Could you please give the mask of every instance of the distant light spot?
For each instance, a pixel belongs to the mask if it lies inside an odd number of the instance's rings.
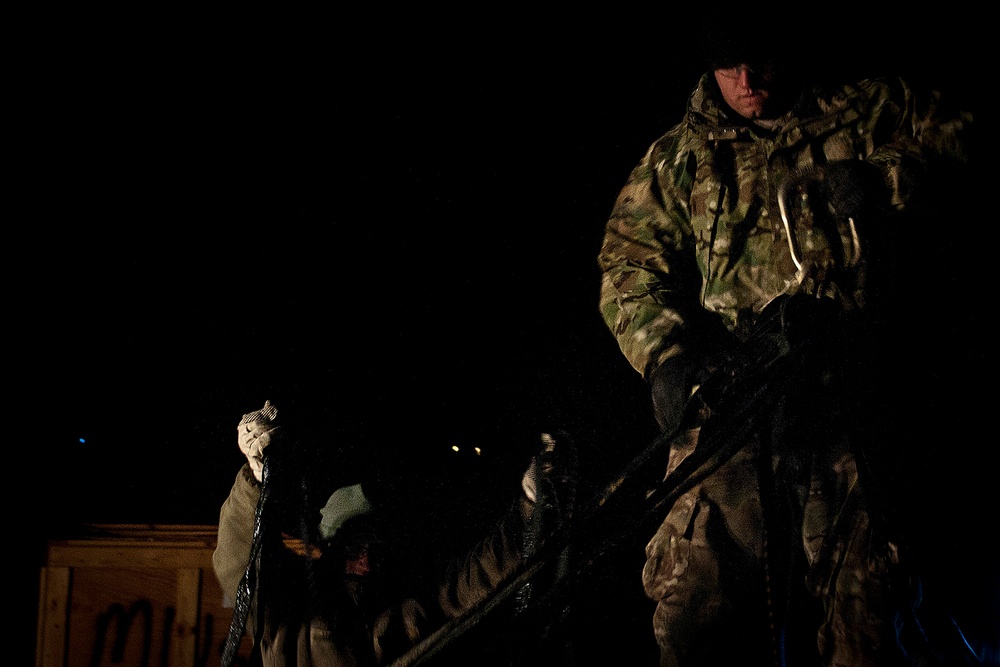
[[[82,437],[81,437],[77,439],[80,444],[84,444],[86,443],[86,439]]]
[[[481,453],[481,449],[480,447],[476,447],[474,448],[477,455],[480,455]]]
[[[453,445],[452,448],[453,451],[457,452],[459,451],[459,447],[457,445]]]

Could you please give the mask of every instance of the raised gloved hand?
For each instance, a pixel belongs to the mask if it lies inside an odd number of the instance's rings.
[[[521,486],[526,497],[533,503],[537,501],[540,491],[548,496],[563,496],[563,501],[570,501],[568,487],[575,485],[578,463],[578,456],[576,446],[572,438],[564,431],[554,433],[541,433],[539,446],[522,477]]]
[[[247,458],[252,471],[258,482],[262,482],[263,462],[263,450],[272,443],[281,428],[274,424],[278,414],[277,408],[266,401],[262,409],[243,415],[238,427],[238,442],[240,449]]]
[[[682,353],[667,359],[654,369],[649,378],[654,415],[662,431],[673,432],[679,428],[685,416],[689,402],[696,389],[710,375],[710,369],[699,355]]]

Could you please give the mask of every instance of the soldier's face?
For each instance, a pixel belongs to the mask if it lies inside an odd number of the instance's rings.
[[[770,108],[769,101],[772,96],[772,89],[774,82],[773,68],[765,66],[759,67],[740,64],[734,67],[714,69],[714,75],[725,102],[737,113],[747,119],[768,118]]]
[[[350,546],[347,551],[345,559],[345,574],[351,576],[362,578],[367,577],[370,573],[372,569],[372,565],[369,555],[369,544],[361,543]]]
[[[357,543],[351,545],[347,548],[344,565],[344,581],[348,593],[359,606],[364,603],[365,589],[374,570],[374,564],[370,558],[369,551],[369,545],[365,543]]]

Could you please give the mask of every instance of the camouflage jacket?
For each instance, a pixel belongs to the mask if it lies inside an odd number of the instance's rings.
[[[727,117],[712,75],[708,72],[690,96],[684,119],[655,142],[632,172],[613,207],[598,258],[602,274],[600,311],[630,364],[645,377],[666,358],[719,337],[744,338],[765,306],[778,296],[800,289],[802,277],[793,259],[779,210],[778,189],[789,176],[833,161],[863,159],[879,168],[891,193],[890,208],[903,212],[919,193],[918,177],[939,156],[965,159],[956,138],[971,121],[971,113],[943,117],[938,94],[922,99],[901,79],[867,80],[834,88],[811,86],[790,111],[766,128]]]

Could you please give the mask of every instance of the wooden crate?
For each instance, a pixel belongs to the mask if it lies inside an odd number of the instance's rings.
[[[40,580],[38,627],[36,642],[36,667],[146,667],[150,666],[197,667],[218,665],[229,630],[233,610],[223,606],[223,596],[212,569],[211,558],[216,542],[216,526],[190,525],[127,525],[86,525],[78,538],[49,541]],[[250,647],[250,639],[244,636],[235,664],[246,665]]]

